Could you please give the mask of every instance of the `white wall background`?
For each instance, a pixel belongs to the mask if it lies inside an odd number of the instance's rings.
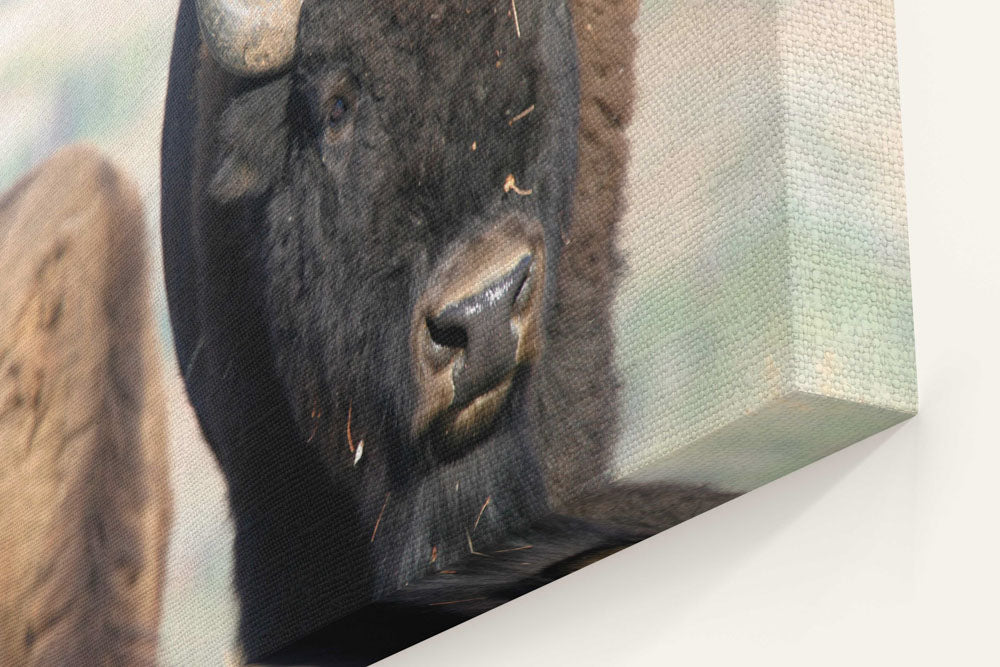
[[[742,665],[997,665],[1000,586],[1000,437],[997,433],[1000,321],[1000,220],[995,193],[1000,189],[1000,141],[997,78],[1000,6],[986,0],[907,0],[896,3],[921,413],[915,419],[781,479],[639,545],[386,660],[384,665]]]

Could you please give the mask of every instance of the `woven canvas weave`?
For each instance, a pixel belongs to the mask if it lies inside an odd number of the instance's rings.
[[[913,416],[917,397],[892,0],[510,0],[304,1],[305,15],[327,26],[306,36],[309,58],[262,78],[226,71],[206,45],[194,1],[14,0],[0,4],[0,190],[0,266],[21,267],[0,290],[0,312],[46,312],[36,328],[0,329],[0,432],[0,452],[17,473],[0,479],[0,543],[23,545],[0,554],[6,572],[41,572],[0,590],[0,663],[49,664],[55,656],[132,656],[135,664],[209,665],[357,650],[360,660],[383,656]],[[487,371],[462,404],[453,371],[471,339],[427,333],[438,315],[508,287],[525,254],[535,271],[516,314],[461,325],[477,335],[497,322],[527,340],[503,383]],[[340,128],[308,129],[315,120],[365,119],[365,106],[399,98],[382,131],[413,152],[409,161],[384,152],[346,192],[376,184],[415,205],[371,233],[371,220],[400,203],[389,198],[339,217],[329,205],[309,242],[292,242],[311,222],[288,201],[316,208],[347,169],[343,159],[383,145],[377,132],[348,150]],[[51,387],[118,386],[115,375],[127,367],[150,384],[143,392],[111,392],[157,426],[139,437],[124,420],[105,419],[119,439],[83,438],[73,451],[98,452],[61,469],[61,409],[86,419],[100,394],[50,401]],[[408,421],[422,334],[452,351],[448,402],[427,411],[459,432],[438,452],[430,423]],[[95,535],[106,549],[86,553],[101,576],[131,567],[115,595],[70,595],[89,575],[76,557]],[[86,310],[118,299],[141,311],[141,352],[158,350],[159,361],[128,354],[140,339]],[[266,356],[319,321],[349,324],[305,346]],[[356,72],[324,50],[324,32],[369,57]],[[281,291],[259,276],[297,263],[301,289]],[[106,617],[112,630],[132,624],[133,645],[79,629]],[[319,293],[310,313],[269,338],[264,329]],[[101,243],[117,216],[130,224],[127,242]],[[324,377],[279,375],[303,360],[307,369],[338,368]],[[380,52],[372,46],[405,24],[410,32]],[[72,500],[92,487],[119,504]],[[189,187],[216,168],[223,186]],[[86,316],[93,332],[82,337],[66,324]],[[306,184],[264,203],[283,181]],[[58,333],[63,356],[21,353],[47,350]],[[131,184],[127,207],[108,183]],[[331,172],[309,185],[310,169],[321,162]],[[409,275],[390,299],[380,287]],[[94,148],[52,153],[82,139]],[[66,161],[82,155],[97,176]],[[92,309],[112,323],[125,311]],[[337,226],[355,230],[323,246]],[[107,455],[120,439],[132,455]],[[67,294],[48,307],[52,284]],[[76,509],[53,512],[57,495]],[[181,30],[169,63],[179,5]],[[34,529],[31,516],[58,517]],[[32,233],[41,214],[48,233]]]
[[[664,478],[715,483],[733,489],[748,490],[915,414],[917,400],[892,2],[646,3],[639,20],[639,106],[630,134],[633,152],[622,244],[630,269],[618,301],[619,353],[626,380],[625,433],[619,448],[617,476],[630,479]]]

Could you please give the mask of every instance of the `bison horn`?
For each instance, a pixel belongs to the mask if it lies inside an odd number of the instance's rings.
[[[196,0],[198,17],[203,38],[215,59],[224,69],[241,76],[260,76],[278,71],[290,63],[294,55],[299,16],[302,0]]]

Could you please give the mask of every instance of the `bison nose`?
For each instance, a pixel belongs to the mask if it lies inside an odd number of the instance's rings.
[[[521,321],[531,290],[533,256],[528,254],[519,258],[511,269],[496,277],[489,276],[478,284],[487,283],[486,287],[475,293],[444,305],[436,315],[427,317],[426,324],[431,339],[448,357],[455,356],[452,378],[454,389],[453,405],[467,404],[509,378],[516,365]]]
[[[543,312],[547,266],[543,230],[538,220],[515,214],[497,220],[491,227],[453,243],[437,261],[413,307],[409,336],[414,398],[410,427],[412,438],[423,438],[433,456],[444,459],[460,455],[495,425],[517,387],[530,387],[530,382],[519,382],[517,376],[530,379],[530,370],[543,354]]]

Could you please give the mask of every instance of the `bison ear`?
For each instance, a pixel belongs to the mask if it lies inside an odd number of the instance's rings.
[[[283,166],[288,134],[286,111],[289,95],[289,82],[279,79],[242,94],[233,101],[220,118],[217,126],[218,158],[208,182],[208,195],[219,203],[227,204],[239,198],[256,196],[264,193],[278,177]]]
[[[230,155],[223,158],[221,165],[217,168],[208,186],[208,195],[220,204],[227,204],[241,198],[254,196],[262,194],[267,188],[267,178],[260,170],[238,155]]]

